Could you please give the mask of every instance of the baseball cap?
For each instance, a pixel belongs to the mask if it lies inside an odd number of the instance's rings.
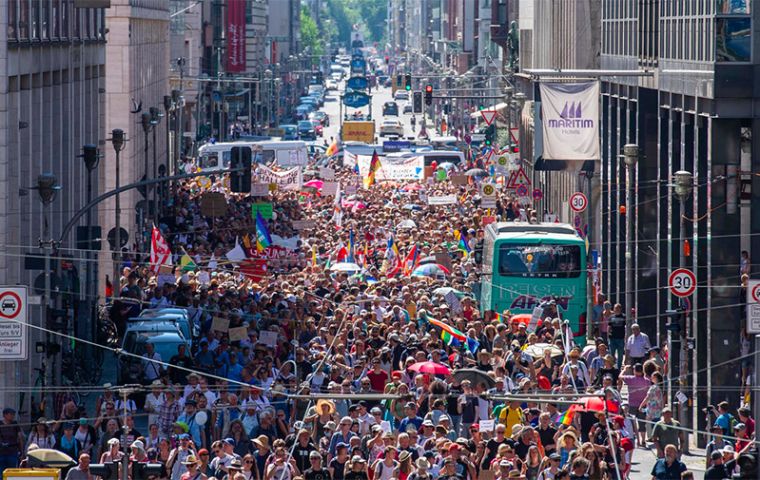
[[[234,439],[230,437],[223,439],[223,442],[233,447],[237,446],[236,445],[236,443]]]

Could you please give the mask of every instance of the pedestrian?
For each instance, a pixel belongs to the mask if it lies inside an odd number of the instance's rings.
[[[631,325],[631,334],[626,341],[625,352],[628,359],[628,363],[632,365],[638,363],[643,364],[651,346],[648,335],[641,332],[640,326],[636,323]]]
[[[11,408],[7,407],[3,409],[3,418],[0,424],[0,476],[6,468],[17,468],[21,455],[25,445],[23,433],[16,419],[16,411]]]
[[[669,480],[681,478],[681,474],[686,470],[686,466],[678,459],[679,455],[678,447],[671,444],[667,444],[662,447],[663,455],[656,462],[651,471],[652,478],[658,480]]]
[[[615,357],[617,366],[619,369],[623,363],[625,351],[626,333],[626,317],[623,311],[622,305],[618,303],[614,305],[613,312],[608,321],[609,329],[609,340],[611,353]]]
[[[664,458],[665,454],[665,446],[670,446],[674,447],[679,459],[684,447],[684,436],[680,427],[680,423],[672,418],[672,410],[667,406],[662,409],[662,418],[654,426],[651,437],[657,450],[658,458]]]
[[[78,462],[76,466],[68,470],[66,475],[65,480],[92,480],[94,476],[90,473],[89,469],[91,458],[88,453],[81,453],[78,457]]]

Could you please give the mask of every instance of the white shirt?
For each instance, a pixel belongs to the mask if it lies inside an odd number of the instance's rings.
[[[152,381],[160,377],[161,365],[152,361],[162,362],[161,355],[157,352],[153,352],[152,356],[147,353],[143,354],[144,359],[143,364],[145,375],[146,380]]]
[[[165,398],[163,393],[159,393],[157,396],[153,393],[151,393],[146,396],[145,403],[145,410],[149,412],[148,421],[148,425],[154,424],[158,424],[158,413],[161,407],[165,402]]]
[[[640,333],[637,335],[632,334],[628,337],[625,348],[630,357],[640,358],[646,356],[651,346],[648,336],[644,333]]]

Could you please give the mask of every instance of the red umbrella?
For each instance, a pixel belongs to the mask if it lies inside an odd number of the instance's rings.
[[[510,323],[517,322],[525,324],[527,326],[529,325],[532,319],[532,314],[515,314],[510,317],[509,321]],[[542,325],[542,321],[539,317],[537,324],[537,327]]]
[[[450,370],[445,365],[430,361],[424,362],[418,362],[411,365],[408,369],[415,372],[436,375],[450,375]]]
[[[605,400],[600,396],[591,396],[587,397],[583,397],[578,400],[580,404],[576,410],[590,412],[599,412],[618,413],[619,408],[615,402],[607,400],[605,409]]]

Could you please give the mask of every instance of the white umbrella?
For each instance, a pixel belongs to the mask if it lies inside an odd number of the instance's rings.
[[[330,271],[337,272],[357,272],[362,270],[362,267],[355,263],[349,262],[342,262],[334,264],[330,267]]]
[[[398,230],[399,229],[412,229],[417,227],[416,223],[412,220],[410,219],[406,219],[408,220],[404,220],[397,225]]]

